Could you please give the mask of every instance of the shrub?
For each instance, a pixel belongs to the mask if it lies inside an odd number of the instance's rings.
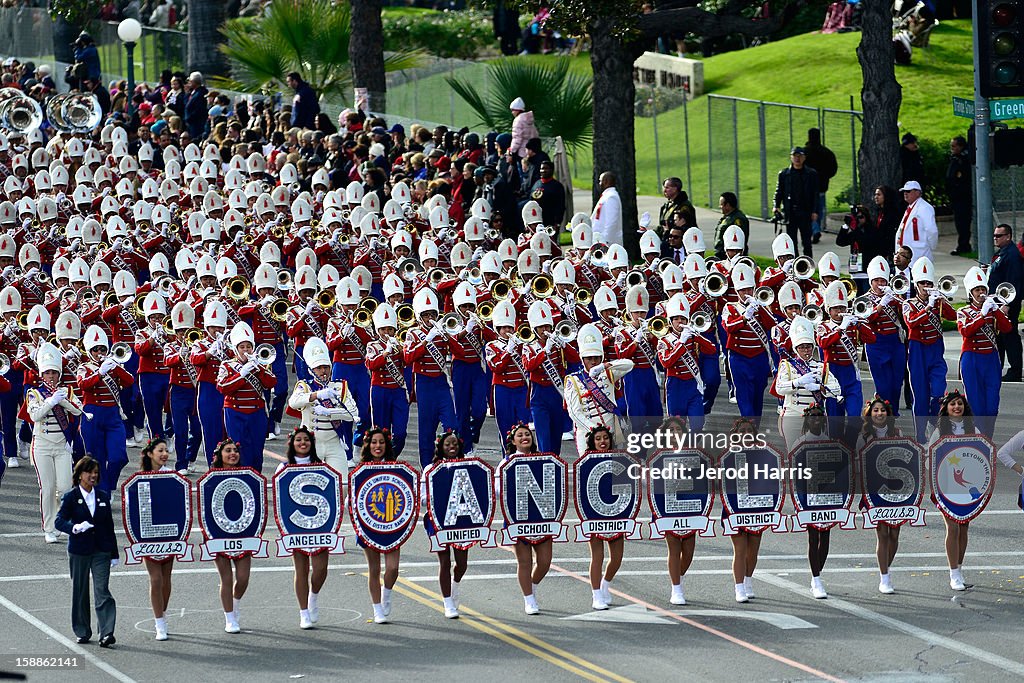
[[[686,94],[680,89],[656,87],[642,85],[636,87],[635,113],[636,117],[652,117],[654,113],[661,114],[665,112],[682,106]]]
[[[489,13],[469,10],[459,11],[447,11],[440,12],[393,13],[385,11],[382,17],[385,51],[419,49],[442,58],[472,59],[478,57],[483,50],[494,43],[493,27]]]

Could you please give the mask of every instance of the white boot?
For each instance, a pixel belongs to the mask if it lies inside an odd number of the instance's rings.
[[[313,623],[310,618],[309,611],[308,609],[300,610],[300,629],[309,629],[313,628]]]
[[[165,616],[159,618],[155,618],[155,628],[156,634],[155,639],[158,641],[165,641],[168,639],[168,635]]]
[[[812,577],[811,586],[811,594],[816,599],[826,599],[828,596],[820,577]]]
[[[735,601],[738,603],[744,603],[748,602],[749,598],[745,591],[745,583],[736,583],[735,586]]]
[[[604,602],[610,605],[612,601],[612,597],[610,593],[611,582],[602,578],[600,591],[601,590]]]
[[[389,620],[387,615],[384,612],[382,604],[378,603],[373,605],[374,617],[374,623],[381,624],[388,623]]]
[[[318,623],[319,619],[319,610],[317,602],[318,594],[311,591],[308,595],[308,609],[310,621],[314,624]]]
[[[384,616],[389,617],[391,612],[392,600],[392,589],[382,588],[382,607]]]
[[[755,597],[752,585],[752,577],[744,577],[743,587],[744,585],[744,591],[748,599],[754,599]]]
[[[459,613],[453,597],[448,597],[443,599],[444,609],[444,616],[449,619],[459,618]]]
[[[891,580],[890,574],[886,573],[887,574],[880,574],[880,581],[878,589],[880,593],[887,594],[892,594],[895,592]]]
[[[672,586],[670,601],[671,604],[676,605],[686,605],[686,603],[682,580],[680,584]]]
[[[13,456],[8,458],[8,467],[13,469],[14,468],[20,468],[20,463],[18,457]]]
[[[525,611],[526,615],[535,615],[540,613],[540,610],[535,593],[524,597]]]
[[[601,589],[592,590],[593,595],[592,608],[595,610],[608,610],[608,603],[604,600],[604,595]]]
[[[966,586],[964,582],[961,570],[958,568],[949,570],[950,578],[950,588],[955,591],[962,591],[966,590]]]
[[[240,632],[240,627],[238,623],[238,618],[236,612],[225,612],[225,633],[236,634]]]

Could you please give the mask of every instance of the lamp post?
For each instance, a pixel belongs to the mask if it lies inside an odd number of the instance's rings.
[[[118,37],[125,45],[127,56],[127,98],[126,109],[129,121],[133,113],[133,98],[135,86],[134,79],[134,72],[133,53],[135,46],[142,34],[142,27],[139,21],[128,17],[120,22],[117,29]]]

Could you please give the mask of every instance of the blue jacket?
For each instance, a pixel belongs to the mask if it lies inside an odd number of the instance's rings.
[[[320,109],[316,93],[312,87],[307,83],[303,82],[298,88],[293,99],[290,125],[301,128],[313,129],[316,115],[320,113]]]
[[[208,90],[204,85],[193,90],[187,95],[184,112],[184,121],[192,138],[197,141],[203,138],[204,132],[208,118],[207,99]]]
[[[119,557],[119,549],[115,535],[110,495],[94,487],[96,498],[96,514],[91,516],[79,487],[75,486],[64,495],[55,522],[56,528],[69,536],[68,549],[69,554],[88,556],[99,553],[108,553],[112,559]],[[84,520],[93,523],[93,528],[79,534],[73,534],[73,527]]]
[[[85,64],[87,68],[87,75],[89,79],[96,80],[100,79],[101,75],[101,66],[98,51],[95,45],[89,45],[83,48],[76,48],[74,51],[74,58],[75,62],[81,62]]]

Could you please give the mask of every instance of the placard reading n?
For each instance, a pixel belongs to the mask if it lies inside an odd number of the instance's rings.
[[[704,89],[703,74],[703,65],[701,61],[650,52],[646,52],[634,62],[633,77],[635,84],[641,85],[679,89],[687,93],[687,98],[692,99],[703,94]]]

